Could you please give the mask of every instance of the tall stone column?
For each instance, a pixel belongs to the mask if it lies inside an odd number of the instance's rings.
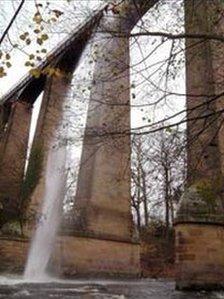
[[[128,240],[132,240],[132,222],[130,200],[130,157],[131,153],[130,132],[130,74],[129,67],[130,63],[129,42],[129,33],[139,19],[154,3],[147,3],[146,7],[142,11],[140,3],[138,15],[137,9],[129,0],[122,5],[115,7],[116,15],[112,11],[108,11],[101,22],[95,37],[94,53],[96,57],[94,75],[89,107],[87,117],[86,129],[83,144],[83,149],[78,180],[75,202],[75,231],[105,238]]]
[[[95,68],[86,125],[76,194],[74,206],[74,221],[69,230],[69,235],[76,236],[72,239],[75,249],[73,255],[67,251],[64,256],[69,255],[74,264],[68,263],[68,268],[73,267],[77,274],[92,273],[104,274],[139,275],[139,246],[133,237],[133,227],[131,211],[130,184],[130,159],[131,153],[130,130],[130,71],[129,34],[136,23],[143,15],[156,1],[124,1],[121,5],[109,6],[95,34],[94,41]]]
[[[13,104],[11,107],[10,113],[7,122],[3,119],[4,127],[2,131],[0,153],[0,195],[1,213],[0,226],[13,219],[17,219],[18,221],[20,210],[20,193],[24,175],[29,133],[32,110],[32,106],[28,102],[20,101]]]
[[[60,146],[60,142],[62,142],[64,137],[58,129],[63,118],[64,107],[66,99],[70,91],[71,87],[72,74],[76,68],[86,44],[91,35],[91,31],[87,27],[62,54],[57,60],[49,66],[50,70],[53,70],[53,75],[43,75],[44,79],[44,84],[43,88],[44,92],[41,106],[38,118],[27,171],[25,181],[25,192],[24,196],[26,201],[27,211],[27,218],[31,220],[26,233],[30,234],[33,229],[34,220],[41,209],[45,187],[47,158],[50,150],[56,146]],[[48,73],[48,69],[44,69],[43,73]]]
[[[215,40],[211,40],[212,64],[213,69],[214,85],[214,89],[216,97],[216,101],[215,102],[216,106],[216,110],[219,111],[218,126],[218,132],[217,136],[219,149],[220,159],[220,164],[221,168],[222,176],[224,175],[224,119],[224,111],[223,113],[224,105],[224,57],[223,53],[224,49],[224,41],[220,41],[213,39]],[[222,0],[217,0],[210,3],[208,7],[211,17],[210,27],[210,31],[213,35],[217,35],[223,37],[224,35],[224,19],[223,15],[224,11],[224,4]],[[223,200],[223,207],[224,205],[224,198]]]
[[[45,85],[43,98],[38,119],[30,156],[25,180],[27,187],[25,196],[27,203],[27,217],[28,221],[27,234],[29,235],[33,230],[34,221],[37,217],[37,213],[41,217],[41,209],[43,201],[46,179],[46,172],[47,160],[49,152],[54,146],[59,146],[62,141],[61,131],[58,129],[61,123],[64,109],[64,101],[70,89],[71,77],[61,70],[61,75],[48,77]]]
[[[219,82],[224,79],[219,74],[223,72],[224,56],[224,44],[210,39],[194,39],[186,40],[186,75],[188,119],[187,128],[188,146],[187,150],[188,158],[188,185],[182,198],[177,213],[175,231],[176,229],[176,265],[177,269],[176,278],[177,288],[184,289],[200,288],[207,289],[224,288],[224,255],[223,251],[224,241],[223,187],[222,158],[220,154],[223,149],[221,120],[222,116],[218,111],[222,102],[219,96],[221,92]],[[211,1],[207,0],[201,1],[185,0],[185,23],[186,33],[205,34],[217,34],[216,26],[223,27],[224,21],[223,16],[224,6],[222,1],[217,0]]]
[[[10,104],[5,104],[0,107],[0,147],[2,143],[4,138],[3,138],[5,133],[6,127],[8,122],[11,109],[11,104],[9,105]]]
[[[129,95],[130,91],[129,86],[129,38],[115,38],[109,33],[101,33],[97,35],[97,47],[99,54],[96,63],[90,102],[87,118],[86,130],[83,145],[83,150],[81,162],[75,202],[75,230],[110,238],[116,238],[125,239],[130,241],[132,236],[132,223],[130,203],[130,155],[131,151],[130,136],[130,116]],[[105,30],[102,26],[100,30]]]
[[[220,163],[219,150],[217,141],[218,133],[218,117],[215,113],[216,109],[214,74],[212,64],[211,40],[192,38],[194,39],[186,39],[186,82],[187,104],[187,115],[188,119],[187,128],[188,146],[187,150],[188,158],[188,183],[190,184],[196,180],[205,179],[217,179],[220,175]],[[207,34],[211,33],[210,29],[209,20],[208,1],[191,1],[185,1],[185,27],[186,33],[197,33]],[[212,116],[205,117],[207,114]]]

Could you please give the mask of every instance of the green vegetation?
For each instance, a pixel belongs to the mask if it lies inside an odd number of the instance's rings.
[[[219,197],[220,189],[220,179],[217,179],[213,181],[208,180],[204,179],[197,182],[193,185],[196,187],[197,192],[199,195],[201,200],[205,202],[209,210],[213,210],[217,208],[217,201]]]
[[[42,169],[43,159],[43,146],[42,142],[37,142],[33,148],[30,155],[29,163],[25,178],[23,184],[22,183],[21,194],[22,210],[26,209],[26,207],[31,195],[35,188],[40,178]]]

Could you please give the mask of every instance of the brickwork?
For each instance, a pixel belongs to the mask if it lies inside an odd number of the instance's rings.
[[[117,37],[111,35],[111,31],[128,34],[141,17],[156,1],[148,1],[146,6],[144,1],[139,1],[139,10],[137,14],[136,6],[125,0],[118,8],[120,13],[118,17],[110,12],[101,21],[95,39],[98,55],[96,59],[93,82],[92,86],[85,133],[74,208],[74,221],[70,230],[73,230],[73,235],[91,236],[98,247],[92,256],[107,266],[110,258],[116,258],[117,246],[123,242],[129,240],[129,245],[123,256],[126,275],[128,267],[131,273],[132,264],[126,264],[130,257],[129,248],[135,251],[136,245],[132,244],[133,236],[133,227],[131,211],[130,180],[131,176],[130,169],[131,144],[130,139],[130,103],[129,42],[128,37]],[[104,255],[100,256],[102,239],[109,238],[115,242],[108,242],[108,256]],[[118,268],[113,262],[107,270],[113,273],[122,274],[122,267]],[[135,252],[136,263],[134,264],[136,274],[139,270],[140,257],[138,251]],[[95,272],[104,273],[103,268],[95,261]],[[85,260],[87,256],[80,251],[79,255]],[[87,238],[83,238],[81,242],[86,242]]]
[[[140,246],[136,243],[123,242],[90,238],[67,236],[61,236],[57,244],[56,253],[56,262],[52,263],[57,267],[56,271],[58,271],[63,276],[80,276],[84,275],[97,276],[126,276],[134,277],[139,276],[140,272],[139,255]]]
[[[104,276],[126,276],[134,277],[138,276],[140,272],[139,265],[139,253],[140,247],[138,243],[132,243],[98,239],[68,236],[59,236],[54,255],[49,266],[50,271],[62,277],[72,277],[85,275]],[[0,272],[12,273],[23,273],[26,263],[29,245],[29,239],[11,239],[0,237]]]
[[[188,140],[188,186],[180,202],[177,213],[175,230],[176,234],[176,264],[177,268],[176,277],[177,288],[182,289],[200,288],[205,289],[218,289],[224,287],[224,253],[223,249],[224,241],[223,184],[223,158],[221,154],[223,150],[223,115],[216,112],[223,108],[223,97],[219,94],[223,91],[220,84],[223,80],[223,54],[224,48],[223,43],[211,40],[199,39],[186,39],[186,79],[188,118],[187,128]],[[185,0],[185,23],[186,33],[223,34],[224,21],[221,13],[224,8],[224,3],[219,0],[211,1],[207,0],[201,1]]]
[[[176,280],[177,288],[182,289],[217,289],[224,288],[224,250],[223,252],[224,244],[224,226],[218,225],[192,224],[186,223],[188,224],[178,224],[176,227]]]
[[[32,166],[32,159],[36,159],[36,155],[32,157],[32,153],[36,151],[40,158],[39,165],[37,165],[39,169],[39,173],[37,174],[37,178],[35,178],[35,184],[29,200],[29,204],[27,208],[27,213],[28,219],[31,214],[30,222],[26,227],[26,234],[28,235],[32,234],[35,216],[41,213],[42,201],[44,196],[47,159],[50,147],[59,146],[58,144],[62,139],[61,132],[59,132],[58,128],[61,122],[62,118],[64,100],[68,93],[70,89],[70,80],[66,80],[68,79],[62,75],[63,76],[48,78],[46,84],[36,130],[33,143],[30,161],[28,167]],[[35,169],[31,170],[35,172]]]
[[[224,97],[223,93],[224,79],[224,54],[223,56],[224,47],[223,42],[213,40],[211,41],[212,63],[214,83],[214,87],[215,93],[217,97],[216,104],[216,110],[221,112],[224,108]],[[224,2],[221,0],[217,0],[215,1],[209,2],[208,11],[210,16],[210,30],[212,34],[216,34],[222,36],[224,35],[224,18],[223,20]],[[224,117],[223,112],[219,114],[218,124],[219,128],[218,135],[219,156],[222,175],[223,177],[224,173],[224,127],[223,123],[224,121]]]
[[[27,239],[6,238],[0,237],[0,272],[3,272],[13,274],[17,273],[20,274],[23,272],[25,265],[28,251],[29,243]]]
[[[83,149],[78,180],[74,211],[74,231],[81,231],[97,235],[114,236],[114,238],[132,239],[132,232],[133,226],[131,213],[130,182],[130,164],[131,148],[129,131],[130,129],[130,88],[129,59],[129,39],[126,37],[116,37],[111,35],[111,31],[117,31],[118,34],[128,34],[142,15],[153,5],[155,1],[150,1],[144,6],[139,0],[139,7],[143,6],[145,9],[139,11],[140,15],[136,13],[136,7],[124,0],[124,4],[120,5],[119,9],[121,16],[117,17],[111,13],[103,18],[99,26],[99,32],[96,33],[95,44],[97,44],[98,57],[96,59],[94,74],[94,83],[92,87],[90,101],[87,118],[86,129],[83,144]]]
[[[188,184],[194,183],[197,180],[205,179],[217,181],[221,174],[220,163],[220,159],[218,141],[218,120],[217,115],[213,114],[216,110],[215,91],[213,60],[211,44],[211,40],[197,39],[193,39],[186,39],[186,49],[185,53],[186,59],[186,85],[188,116],[187,130],[188,138],[188,146],[187,150],[188,156]],[[211,1],[207,0],[201,1],[187,0],[185,3],[185,25],[186,33],[198,33],[205,34],[212,33],[210,24],[211,20],[210,16],[211,12],[209,9]],[[196,119],[207,115],[212,115],[204,119]],[[220,0],[216,0],[212,2],[217,2]],[[214,6],[213,11],[214,14]]]
[[[6,216],[9,219],[17,214],[18,212],[20,200],[20,193],[24,175],[25,165],[27,150],[29,133],[32,110],[31,106],[25,102],[18,102],[13,105],[5,131],[1,141],[0,154],[0,201],[4,211],[2,217]]]

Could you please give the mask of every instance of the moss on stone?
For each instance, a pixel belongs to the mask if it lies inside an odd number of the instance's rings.
[[[186,189],[181,199],[177,210],[176,219],[175,223],[182,222],[193,222],[216,223],[224,223],[224,217],[222,204],[221,183],[221,178],[217,178],[212,180],[205,179],[196,181],[195,183]]]
[[[26,208],[29,202],[31,196],[40,179],[42,170],[44,154],[43,146],[42,142],[37,142],[39,143],[36,143],[31,152],[28,166],[25,178],[22,185],[21,190],[21,197],[23,209],[27,209]]]
[[[212,210],[217,207],[217,200],[219,196],[218,194],[219,188],[219,186],[215,184],[208,180],[200,180],[193,185],[196,189],[196,190],[200,197],[200,200],[204,201],[208,207],[208,208]]]
[[[4,237],[4,235],[10,236],[19,237],[22,235],[23,235],[21,224],[20,222],[15,219],[14,221],[10,221],[4,224],[1,229],[1,233]]]

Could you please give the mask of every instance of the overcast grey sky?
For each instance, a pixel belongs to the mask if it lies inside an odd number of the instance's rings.
[[[163,84],[163,73],[167,66],[167,62],[161,67],[170,54],[172,44],[169,40],[161,44],[161,38],[152,37],[148,36],[130,40],[131,50],[131,83],[136,86],[131,89],[131,93],[135,95],[134,99],[132,95],[132,105],[143,105],[139,108],[132,107],[132,127],[136,127],[143,126],[171,115],[183,109],[185,105],[185,97],[181,96],[169,96],[165,105],[164,101],[155,106],[146,106],[155,101],[162,96],[164,96]],[[50,39],[44,44],[48,51],[52,49],[64,38],[69,35],[76,25],[80,24],[92,12],[93,8],[105,1],[93,0],[72,0],[68,2],[67,0],[37,0],[37,3],[43,4],[44,8],[49,1],[51,9],[58,9],[64,12],[59,22],[51,26],[45,26]],[[174,0],[166,1],[162,0],[158,11],[151,9],[133,30],[138,33],[143,23],[147,30],[151,31],[184,32],[183,23],[179,22],[177,16],[183,14],[182,8],[181,4],[182,0]],[[0,80],[0,95],[8,91],[21,77],[27,73],[28,68],[24,65],[28,55],[22,52],[24,51],[29,54],[34,53],[38,47],[36,43],[32,42],[30,46],[24,46],[22,50],[14,49],[10,52],[12,65],[6,77]],[[33,39],[34,38],[32,17],[36,11],[34,0],[27,0],[19,18],[9,33],[10,39],[13,43],[22,43],[17,35],[28,31]],[[74,94],[79,94],[78,85],[82,86],[87,85],[91,82],[91,77],[88,73],[92,73],[94,65],[89,65],[88,53],[91,51],[91,47],[87,47],[80,64],[74,75],[73,83],[74,87]],[[84,127],[85,123],[85,113],[87,108],[88,100],[85,102],[76,101],[77,96],[70,100],[70,106],[69,117],[71,117],[71,123],[76,124],[78,123]],[[0,29],[3,30],[8,23],[20,1],[18,0],[0,0],[3,18],[0,19]],[[185,79],[183,61],[182,66],[175,80],[171,80],[168,85],[168,91],[176,93],[185,94]],[[81,151],[80,141],[72,144],[69,148],[69,153],[70,159],[78,161]],[[33,137],[39,109],[41,102],[41,96],[35,103],[30,138],[30,144]],[[10,48],[7,38],[3,46],[3,50]],[[89,92],[88,87],[84,95],[88,99]],[[73,163],[76,176],[79,169]],[[74,131],[70,130],[69,135],[75,137]],[[84,131],[81,128],[79,135]],[[181,118],[175,118],[174,122]]]
[[[152,103],[162,96],[164,96],[164,91],[159,88],[163,86],[162,77],[162,72],[167,68],[167,63],[163,66],[161,70],[157,70],[170,55],[170,50],[172,45],[170,41],[161,44],[161,38],[152,37],[148,36],[130,40],[131,50],[131,83],[136,87],[131,89],[131,93],[135,95],[134,99],[132,95],[132,113],[131,121],[132,127],[136,127],[143,126],[171,115],[180,110],[182,110],[185,104],[185,97],[169,96],[166,105],[163,101],[156,106],[146,106]],[[36,12],[35,0],[27,0],[17,20],[9,32],[10,42],[20,44],[19,49],[13,49],[10,51],[12,66],[8,71],[8,75],[0,80],[0,91],[2,95],[9,90],[11,86],[15,85],[21,77],[28,72],[28,68],[24,65],[28,55],[33,53],[43,46],[38,46],[34,39],[35,38],[33,17]],[[94,9],[101,5],[106,1],[94,0],[38,0],[36,3],[43,4],[42,12],[44,17],[49,18],[49,13],[48,8],[52,9],[57,9],[63,12],[59,19],[59,21],[51,25],[46,24],[45,29],[49,36],[48,41],[43,45],[49,52],[56,46],[74,30],[81,23],[90,15]],[[132,32],[138,32],[143,24],[147,30],[154,31],[183,32],[183,24],[179,22],[177,16],[183,14],[182,8],[181,4],[183,0],[172,0],[168,1],[162,0],[158,11],[152,8],[137,25]],[[79,92],[77,87],[91,84],[91,75],[87,75],[93,70],[93,65],[89,66],[87,56],[88,55],[84,55],[79,67],[76,71],[74,75],[73,83],[76,96]],[[18,0],[0,0],[3,16],[0,20],[0,27],[3,31],[11,18],[20,1]],[[77,123],[77,118],[84,128],[86,107],[87,109],[87,102],[77,103],[74,97],[72,105],[73,122]],[[168,84],[168,91],[185,94],[185,86],[184,67],[179,72],[177,78]],[[34,134],[35,126],[41,101],[41,96],[36,103],[34,109],[30,140]],[[18,35],[25,32],[29,32],[32,42],[30,46],[24,45]],[[7,37],[2,45],[2,49],[10,49],[10,44]],[[89,92],[88,87],[84,95],[88,101]],[[86,51],[87,54],[92,50],[89,46]],[[133,106],[144,105],[139,108]],[[80,150],[76,151],[79,157]],[[175,118],[174,122],[180,119]],[[81,135],[84,130],[80,130]]]
[[[154,50],[162,40],[160,38],[150,37],[139,37],[137,43],[133,38],[131,41],[131,75],[132,73],[131,81],[135,83],[136,87],[133,92],[136,96],[132,103],[142,103],[146,104],[154,101],[164,93],[155,90],[153,84],[158,85],[161,79],[161,75],[159,71],[155,72],[159,65],[152,66],[155,62],[162,61],[170,55],[171,42],[167,41],[156,50]],[[73,0],[69,1],[65,0],[40,0],[36,3],[41,3],[45,8],[47,1],[51,4],[48,6],[52,9],[59,9],[65,13],[60,17],[59,22],[51,26],[45,25],[50,39],[45,43],[45,47],[49,50],[53,48],[74,29],[76,25],[81,23],[92,10],[97,7],[105,1],[95,0]],[[177,20],[175,20],[177,13],[180,14],[181,6],[181,0],[170,0],[170,6],[163,0],[159,13],[153,13],[153,8],[143,19],[146,28],[151,31],[166,31],[171,32],[175,30],[183,31],[183,24],[176,24]],[[137,126],[141,123],[145,123],[143,119],[146,113],[151,120],[157,120],[169,115],[183,108],[185,99],[178,97],[169,97],[168,105],[159,105],[154,109],[133,109],[132,114],[133,126]],[[24,65],[28,56],[18,49],[14,49],[10,52],[12,59],[12,66],[8,71],[8,75],[0,80],[0,93],[3,94],[23,76],[29,69]],[[33,16],[36,11],[34,0],[26,1],[20,16],[10,31],[9,35],[12,42],[21,44],[21,40],[18,37],[18,32],[22,33],[27,31],[31,34],[31,39],[35,37],[33,33]],[[19,5],[20,0],[0,0],[3,18],[0,21],[0,28],[4,28],[12,16],[15,9]],[[176,80],[169,85],[169,91],[180,93],[185,93],[185,87],[184,68],[176,79]],[[24,46],[23,51],[29,54],[34,53],[38,45],[33,41],[30,46]],[[148,56],[151,51],[155,52],[151,55],[142,63],[138,63],[144,58]],[[7,38],[3,48],[9,47]],[[46,8],[44,14],[48,17]],[[135,31],[139,30],[137,24]]]

